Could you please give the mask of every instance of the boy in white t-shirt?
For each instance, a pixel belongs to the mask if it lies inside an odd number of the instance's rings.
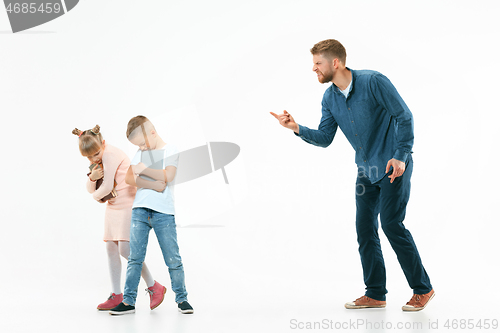
[[[145,116],[136,116],[129,121],[127,129],[127,136],[130,142],[139,147],[139,149],[131,161],[126,178],[126,183],[138,188],[133,204],[130,239],[130,254],[128,262],[123,302],[111,310],[110,314],[118,315],[135,312],[135,303],[142,265],[145,258],[149,232],[152,228],[155,231],[165,262],[168,267],[171,280],[172,289],[175,293],[179,311],[183,313],[193,313],[193,309],[187,300],[183,266],[177,242],[173,189],[169,184],[175,177],[178,161],[178,151],[173,145],[165,143],[157,133],[152,123]],[[156,281],[154,286],[145,290],[150,293],[152,310],[160,305],[167,289]]]

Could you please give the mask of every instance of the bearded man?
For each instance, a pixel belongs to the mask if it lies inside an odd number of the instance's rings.
[[[378,232],[378,218],[380,214],[380,225],[395,252],[410,287],[413,291],[413,298],[402,307],[402,311],[418,311],[423,309],[434,296],[434,292],[412,236],[403,223],[410,194],[410,180],[413,168],[412,151],[414,136],[412,114],[391,82],[383,75],[375,71],[367,70],[352,70],[346,66],[346,50],[338,40],[330,39],[319,42],[310,50],[313,56],[313,69],[320,83],[332,82],[324,94],[322,102],[322,116],[318,129],[311,129],[296,122],[286,110],[280,115],[270,112],[285,127],[294,131],[295,135],[308,143],[325,148],[330,145],[338,128],[340,128],[356,152],[355,159],[358,169],[356,184],[356,229],[366,291],[364,295],[352,302],[346,302],[345,307],[349,309],[374,308],[382,308],[386,306],[386,272]]]

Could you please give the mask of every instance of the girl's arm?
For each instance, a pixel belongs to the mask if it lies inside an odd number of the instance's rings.
[[[89,177],[87,177],[87,181],[86,186],[88,192],[90,193],[94,193],[96,189],[96,181],[91,181]]]
[[[107,152],[105,151],[103,155],[102,161],[103,165],[104,173],[103,181],[99,188],[93,194],[93,198],[98,201],[104,197],[112,191],[114,186],[115,175],[118,168],[122,161],[120,158],[111,152]]]

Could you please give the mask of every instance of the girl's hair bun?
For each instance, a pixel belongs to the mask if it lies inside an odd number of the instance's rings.
[[[71,132],[75,135],[80,136],[83,132],[80,130],[76,128]]]
[[[100,127],[101,126],[97,125],[92,129],[91,128],[91,132],[97,135],[100,133]]]

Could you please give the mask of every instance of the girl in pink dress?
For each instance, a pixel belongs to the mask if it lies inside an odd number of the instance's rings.
[[[121,303],[123,299],[120,283],[121,273],[121,262],[120,255],[128,259],[130,249],[129,244],[132,206],[137,188],[128,185],[125,181],[125,176],[130,165],[130,160],[122,150],[105,143],[100,132],[100,128],[97,124],[93,129],[84,131],[74,129],[72,133],[79,136],[79,148],[82,156],[87,157],[92,164],[96,164],[89,175],[87,183],[87,190],[93,194],[93,198],[100,203],[105,203],[102,199],[115,189],[117,196],[111,199],[107,200],[104,221],[104,240],[106,244],[111,282],[111,294],[107,301],[98,305],[97,310],[109,310]],[[148,287],[147,291],[153,296],[160,284],[154,281],[145,263],[142,268],[141,274]],[[104,178],[98,189],[96,189],[96,180]]]

